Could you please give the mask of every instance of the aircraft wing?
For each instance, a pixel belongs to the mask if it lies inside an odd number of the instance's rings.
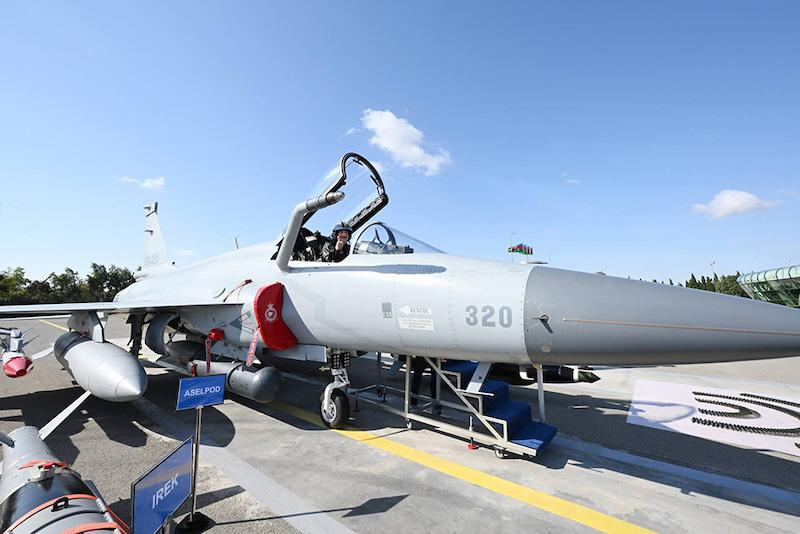
[[[139,312],[145,312],[168,311],[190,307],[218,305],[230,305],[234,303],[226,303],[209,299],[208,300],[186,301],[168,301],[116,302],[100,302],[52,304],[17,305],[0,306],[0,318],[13,318],[32,317],[52,315],[66,315],[75,312],[87,312],[91,311],[123,314]]]

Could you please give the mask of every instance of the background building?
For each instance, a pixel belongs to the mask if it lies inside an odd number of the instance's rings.
[[[800,265],[795,265],[744,274],[738,277],[737,282],[752,298],[794,307],[800,307]]]

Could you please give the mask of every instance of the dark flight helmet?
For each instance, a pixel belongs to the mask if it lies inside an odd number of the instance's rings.
[[[349,233],[351,237],[353,232],[351,227],[345,223],[344,222],[340,222],[333,228],[332,232],[332,236],[336,236],[338,232],[343,230],[348,232]]]

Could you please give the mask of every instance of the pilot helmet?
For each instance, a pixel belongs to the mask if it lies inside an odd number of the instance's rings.
[[[351,237],[353,232],[351,227],[347,224],[343,222],[340,222],[334,227],[332,231],[332,235],[335,237],[338,233],[338,232],[343,230],[348,232],[349,233]]]

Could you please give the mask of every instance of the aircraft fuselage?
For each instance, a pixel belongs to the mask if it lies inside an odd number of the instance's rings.
[[[274,242],[240,250],[135,283],[118,296],[126,301],[216,298],[222,305],[184,309],[180,313],[184,326],[202,336],[215,327],[224,330],[226,342],[247,348],[253,338],[255,294],[260,287],[280,281],[285,287],[282,316],[300,344],[457,359],[510,363],[642,365],[742,360],[800,355],[800,311],[742,298],[646,282],[552,268],[438,254],[352,255],[341,263],[289,262],[289,272],[281,271],[270,258],[277,246]],[[253,281],[230,293],[245,278]],[[258,336],[258,348],[265,346]]]

